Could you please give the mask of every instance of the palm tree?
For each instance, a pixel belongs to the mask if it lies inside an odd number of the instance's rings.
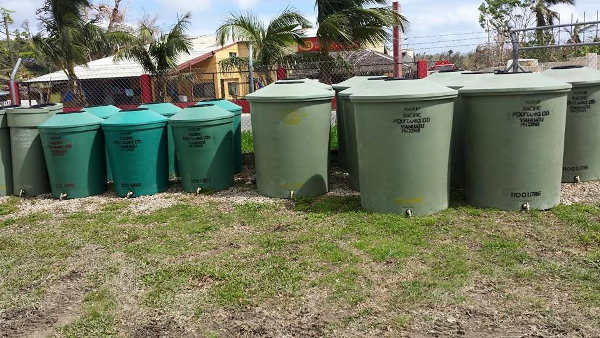
[[[559,18],[559,13],[551,9],[551,7],[560,4],[575,5],[575,0],[535,0],[533,4],[532,9],[536,17],[536,23],[537,27],[552,25],[554,24],[554,20]],[[537,36],[538,44],[543,44],[543,31],[537,30]]]
[[[282,63],[289,53],[287,48],[291,45],[296,44],[304,45],[303,39],[306,29],[312,27],[309,21],[300,14],[289,8],[285,8],[281,14],[269,22],[268,25],[263,22],[255,15],[249,12],[244,13],[237,15],[232,13],[216,31],[217,40],[220,45],[224,45],[228,41],[241,41],[254,47],[255,55],[251,56],[255,61],[256,68],[263,72],[269,83],[271,79],[269,67]]]
[[[68,85],[74,96],[74,103],[79,106],[86,106],[86,100],[74,69],[76,65],[85,65],[95,57],[103,57],[112,52],[117,41],[125,38],[125,32],[114,32],[108,33],[96,24],[96,20],[86,20],[84,13],[90,6],[89,0],[45,0],[44,4],[38,11],[38,18],[42,26],[42,32],[31,38],[37,51],[58,69],[63,70],[68,78]]]
[[[365,48],[391,40],[390,27],[398,25],[403,32],[408,23],[406,18],[389,7],[389,0],[315,0],[318,27],[317,34],[323,59],[321,63],[321,76],[323,81],[328,81],[327,76],[328,69],[329,52],[333,44],[355,48]],[[367,8],[372,5],[386,7]]]
[[[159,99],[164,101],[166,97],[166,82],[168,74],[177,68],[177,59],[181,53],[185,53],[189,54],[192,47],[191,38],[185,35],[190,23],[190,12],[178,19],[178,20],[168,33],[157,32],[152,26],[142,23],[135,37],[118,50],[114,57],[115,61],[126,59],[133,60],[137,62],[141,65],[145,72],[155,77],[157,81],[157,89]]]

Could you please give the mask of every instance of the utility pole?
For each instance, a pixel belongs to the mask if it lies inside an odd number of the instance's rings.
[[[402,57],[401,42],[401,38],[400,29],[398,25],[393,26],[393,45],[394,67],[394,78],[402,78],[403,74],[402,73]],[[400,13],[400,6],[398,1],[393,1],[393,9],[396,13]]]
[[[248,56],[249,62],[249,92],[252,93],[255,91],[254,84],[253,64],[253,45],[251,44],[249,44],[249,58]]]

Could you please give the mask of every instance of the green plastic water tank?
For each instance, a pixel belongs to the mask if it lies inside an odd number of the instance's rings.
[[[110,117],[120,111],[121,109],[113,105],[104,105],[100,106],[93,106],[87,107],[82,110],[83,111],[90,113],[102,119],[106,119]]]
[[[559,204],[562,170],[567,97],[572,85],[538,74],[528,73],[505,73],[491,76],[467,85],[460,90],[467,108],[465,154],[465,196],[468,203],[478,207],[488,207],[506,210],[535,209],[549,209]]]
[[[254,140],[256,175],[258,192],[266,196],[284,198],[320,196],[328,191],[328,163],[331,102],[334,92],[303,81],[292,81],[282,82],[278,81],[246,96],[250,103],[252,127]]]
[[[57,113],[39,125],[40,135],[52,193],[54,197],[63,199],[78,198],[100,194],[106,191],[106,181],[104,139],[101,127],[102,119],[83,111],[75,112]]]
[[[176,114],[181,112],[181,108],[171,103],[163,103],[159,102],[157,103],[148,103],[140,105],[138,108],[145,108],[149,109],[166,117],[167,119]],[[171,128],[168,128],[168,149],[169,157],[168,155],[169,167],[169,176],[173,178],[175,177],[179,177],[176,158],[175,145]]]
[[[101,106],[92,106],[84,108],[83,110],[92,114],[102,119],[106,119],[110,117],[120,111],[121,109],[115,106],[111,105],[105,105]],[[106,175],[108,181],[113,181],[112,173],[109,162],[107,152],[105,157],[106,167]]]
[[[169,172],[167,138],[167,118],[146,108],[138,108],[131,110],[124,110],[103,121],[102,126],[105,136],[105,144],[108,154],[114,180],[115,192],[122,197],[136,197],[144,195],[151,195],[166,190],[168,186]]]
[[[173,130],[181,175],[184,190],[188,192],[198,192],[202,190],[214,191],[226,189],[233,185],[234,166],[233,161],[233,133],[232,126],[234,119],[234,114],[214,104],[206,103],[184,109],[169,120],[169,124]]]
[[[8,127],[6,111],[20,107],[15,105],[6,106],[0,107],[0,196],[7,196],[13,194],[12,161],[11,158],[11,151],[10,132]]]
[[[213,104],[228,111],[234,115],[232,126],[233,136],[233,154],[232,152],[233,159],[234,173],[240,173],[242,168],[242,140],[241,121],[242,107],[227,100],[223,99],[212,99],[208,100],[204,100],[196,105],[203,105],[207,103]]]
[[[464,101],[462,95],[459,95],[455,101],[451,146],[452,150],[451,167],[451,187],[456,188],[464,188],[464,179],[465,163],[464,154],[465,132],[465,118],[466,114]],[[452,89],[458,90],[469,83],[479,80],[479,78],[493,75],[493,73],[487,72],[451,71],[441,71],[433,73],[427,78]]]
[[[567,110],[562,180],[564,182],[582,182],[600,179],[600,72],[591,68],[579,66],[554,67],[542,74],[564,82],[572,84],[573,88],[569,95]]]
[[[349,184],[352,189],[356,191],[360,191],[359,182],[359,171],[355,122],[354,111],[354,106],[349,97],[356,91],[360,90],[360,88],[368,86],[374,81],[383,81],[389,77],[377,76],[375,77],[368,77],[347,89],[337,93],[337,106],[342,110],[343,128],[344,132],[343,133],[345,148],[346,168],[349,175]]]
[[[449,199],[449,170],[450,148],[454,101],[458,95],[456,91],[424,79],[417,80],[388,79],[383,81],[374,81],[368,86],[359,88],[350,98],[354,106],[360,181],[361,203],[365,209],[376,212],[411,215],[428,215],[447,208]]]
[[[371,76],[355,76],[351,78],[339,83],[331,85],[335,92],[336,104],[336,123],[338,142],[338,162],[343,169],[350,170],[350,164],[348,159],[347,140],[345,124],[345,117],[348,115],[344,113],[345,106],[343,102],[344,98],[340,97],[339,93],[348,89],[366,82],[370,78],[376,78]]]
[[[13,183],[13,194],[22,197],[31,197],[50,192],[48,178],[38,126],[49,118],[49,117],[62,110],[62,104],[44,104],[28,107],[22,107],[7,111],[7,120],[10,131]]]

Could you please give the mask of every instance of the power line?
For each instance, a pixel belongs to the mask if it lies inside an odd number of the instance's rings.
[[[487,35],[487,32],[483,31],[481,32],[474,32],[458,33],[454,33],[435,35],[430,35],[412,36],[410,35],[405,33],[408,38],[420,38],[439,37],[449,36],[464,35],[470,35],[483,34]]]

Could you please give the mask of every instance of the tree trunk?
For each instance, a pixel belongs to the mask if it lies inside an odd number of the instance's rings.
[[[67,71],[68,83],[68,88],[73,95],[73,106],[78,107],[87,107],[87,101],[83,91],[81,87],[81,84],[75,73],[74,68],[70,67]]]

